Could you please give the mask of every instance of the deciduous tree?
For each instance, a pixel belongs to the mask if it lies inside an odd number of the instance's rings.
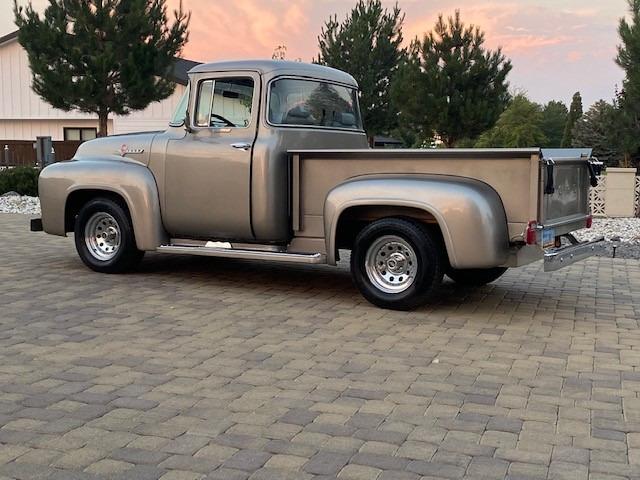
[[[564,130],[567,122],[568,114],[568,110],[565,104],[559,101],[549,101],[544,107],[542,113],[542,130],[547,139],[546,143],[542,146],[550,148],[557,148],[561,147]]]
[[[547,139],[542,128],[543,122],[543,111],[541,106],[531,101],[523,94],[518,94],[513,98],[508,107],[500,116],[495,126],[481,136],[476,144],[477,148],[515,148],[538,147],[546,143]]]
[[[73,109],[96,114],[99,119],[99,136],[106,136],[109,114],[127,115],[130,111],[144,109],[151,103],[164,99],[171,95],[175,86],[169,75],[188,37],[189,14],[183,12],[181,7],[173,13],[173,22],[169,23],[166,0],[50,0],[42,19],[30,3],[25,9],[14,0],[15,22],[19,29],[18,40],[26,51],[33,76],[32,89],[44,100],[56,108],[68,111]]]

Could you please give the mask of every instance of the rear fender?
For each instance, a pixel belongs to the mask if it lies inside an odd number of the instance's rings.
[[[366,206],[389,206],[423,210],[435,218],[441,230],[450,264],[455,268],[490,268],[504,264],[507,259],[509,246],[507,220],[502,202],[496,191],[487,184],[469,178],[437,175],[390,176],[376,175],[355,178],[337,186],[328,193],[324,208],[324,224],[328,264],[336,264],[336,231],[341,216],[348,208]]]

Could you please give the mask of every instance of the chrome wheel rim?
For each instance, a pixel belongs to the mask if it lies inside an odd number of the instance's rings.
[[[375,240],[368,248],[365,259],[365,267],[368,278],[376,288],[386,293],[398,294],[404,292],[414,283],[418,267],[417,258],[413,247],[401,237],[393,235],[386,235]]]
[[[118,252],[121,242],[121,230],[119,224],[113,216],[104,212],[99,212],[92,215],[87,222],[85,228],[85,243],[90,254],[99,261],[107,261],[113,258]]]

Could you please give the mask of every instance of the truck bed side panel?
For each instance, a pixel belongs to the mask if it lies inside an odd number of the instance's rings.
[[[388,174],[437,174],[470,178],[486,183],[496,191],[503,201],[511,241],[522,234],[528,221],[538,218],[538,193],[539,153],[537,149],[497,151],[431,150],[347,151],[290,152],[299,159],[298,178],[293,179],[295,189],[299,191],[298,205],[300,227],[295,236],[314,238],[323,238],[325,234],[323,223],[323,209],[328,192],[336,186],[351,178],[363,175]]]

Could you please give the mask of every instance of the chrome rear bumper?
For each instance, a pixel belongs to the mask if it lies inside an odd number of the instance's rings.
[[[593,241],[578,243],[563,247],[546,249],[544,253],[544,272],[550,272],[555,271],[579,261],[587,258],[605,250],[604,236]]]

